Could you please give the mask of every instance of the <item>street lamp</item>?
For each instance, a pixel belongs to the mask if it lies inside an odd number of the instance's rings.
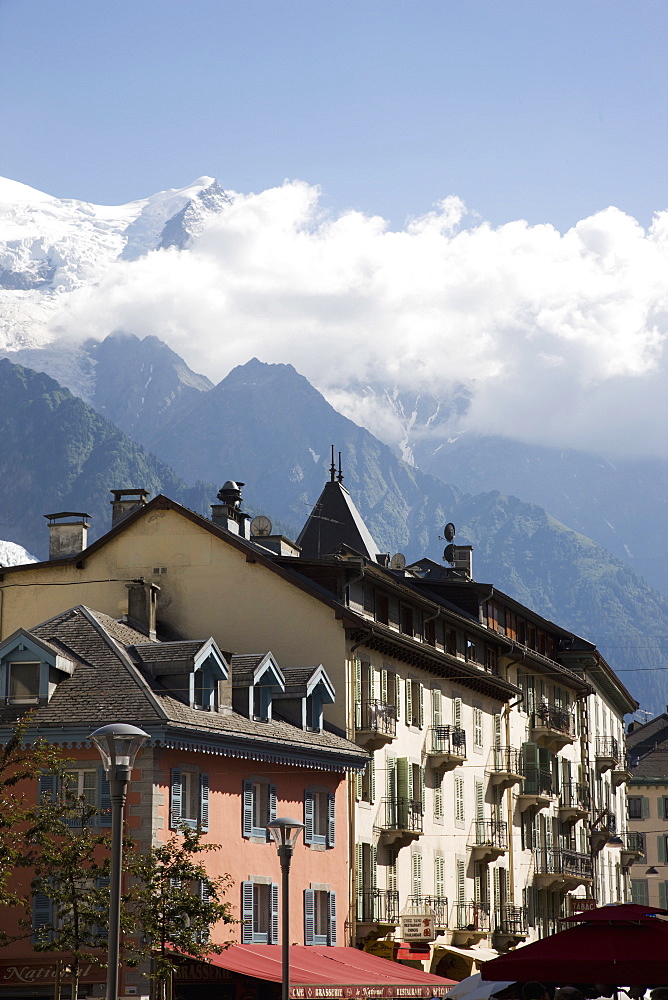
[[[105,726],[95,731],[89,738],[99,751],[110,787],[112,810],[112,849],[111,856],[107,983],[106,1000],[117,1000],[118,994],[119,940],[120,934],[120,907],[122,872],[122,849],[123,815],[127,789],[136,756],[140,748],[149,737],[142,729],[126,724],[119,723]]]
[[[282,1000],[289,1000],[289,872],[295,845],[300,833],[304,828],[304,824],[297,820],[289,818],[279,818],[266,825],[276,843],[282,874]]]

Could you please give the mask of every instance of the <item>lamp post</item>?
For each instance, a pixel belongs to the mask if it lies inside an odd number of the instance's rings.
[[[118,1000],[118,979],[120,924],[120,906],[122,875],[122,850],[123,814],[128,784],[137,753],[149,736],[142,729],[126,724],[118,723],[105,726],[92,733],[90,738],[99,751],[110,787],[112,810],[112,840],[108,945],[107,985],[106,1000]]]
[[[297,820],[289,818],[279,818],[266,825],[276,843],[282,875],[282,1000],[289,1000],[289,872],[295,844],[300,833],[304,828],[304,824]]]

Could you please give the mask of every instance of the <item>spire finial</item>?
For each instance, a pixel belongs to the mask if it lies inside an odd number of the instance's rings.
[[[332,443],[331,450],[331,455],[330,478],[330,482],[335,482],[335,474],[336,470],[335,469],[334,450],[334,446]]]
[[[339,450],[338,457],[338,474],[337,478],[339,483],[343,483],[343,478],[341,458],[341,453]]]

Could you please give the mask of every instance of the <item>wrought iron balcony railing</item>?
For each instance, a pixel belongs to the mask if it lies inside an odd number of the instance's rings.
[[[374,732],[391,737],[396,736],[396,706],[377,700],[358,702],[356,706],[356,726],[357,730]]]
[[[518,936],[523,936],[527,934],[527,911],[526,907],[512,905],[510,904],[504,904],[495,909],[494,922],[494,928],[496,933],[500,934]]]
[[[523,794],[536,795],[552,795],[554,785],[552,772],[548,769],[536,767],[528,767],[524,769],[525,779],[523,789]]]
[[[588,879],[592,878],[592,856],[567,849],[561,848],[537,848],[534,852],[534,870],[536,874],[551,875],[560,875]]]
[[[436,920],[436,926],[439,928],[447,928],[448,910],[448,898],[444,896],[422,895],[417,896],[409,896],[407,902],[407,910],[421,912],[434,912]]]
[[[631,831],[624,836],[624,849],[630,852],[634,852],[644,856],[645,854],[645,837],[643,833]]]
[[[571,712],[552,704],[542,704],[533,712],[532,725],[535,728],[546,728],[560,732],[570,737],[574,736],[574,720]]]
[[[492,772],[497,773],[522,774],[522,755],[521,751],[513,748],[503,747],[494,747],[492,753],[492,759],[490,767]]]
[[[479,819],[474,821],[474,846],[491,846],[506,850],[508,845],[507,830],[507,823],[504,821],[499,821],[492,819]]]
[[[374,888],[358,890],[356,906],[356,918],[358,922],[397,925],[399,921],[399,895],[397,890],[385,890]]]
[[[393,799],[387,798],[382,800],[379,820],[381,830],[413,831],[421,833],[423,829],[423,805],[421,801],[402,798]]]
[[[620,758],[619,751],[619,745],[617,739],[612,737],[600,737],[596,737],[595,751],[596,757],[613,761],[618,764]]]
[[[457,930],[466,930],[484,932],[490,931],[490,907],[488,902],[464,901],[458,901],[454,905],[455,926]]]
[[[437,754],[466,757],[466,733],[462,728],[448,725],[430,727],[428,737],[426,753],[431,754]]]
[[[578,808],[589,811],[591,804],[591,797],[589,787],[583,783],[573,782],[567,782],[562,785],[560,793],[561,804],[563,807]]]

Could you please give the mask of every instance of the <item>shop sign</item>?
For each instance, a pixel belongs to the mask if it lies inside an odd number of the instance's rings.
[[[338,985],[332,986],[314,985],[312,986],[291,986],[289,994],[291,1000],[386,1000],[400,1000],[400,998],[426,998],[438,998],[443,997],[448,993],[449,986],[430,985],[424,986],[389,985],[385,986],[371,985]]]
[[[404,915],[400,917],[401,933],[402,940],[407,941],[430,941],[436,938],[435,915]]]
[[[181,965],[175,966],[174,977],[175,981],[181,982],[228,981],[232,979],[232,974],[230,970],[205,962],[194,962]]]
[[[43,963],[24,963],[20,961],[8,962],[0,962],[0,987],[7,985],[16,985],[55,984],[57,962]],[[81,983],[104,982],[106,978],[106,968],[90,964],[85,964],[81,966],[80,979]],[[61,977],[65,977],[61,965]]]

